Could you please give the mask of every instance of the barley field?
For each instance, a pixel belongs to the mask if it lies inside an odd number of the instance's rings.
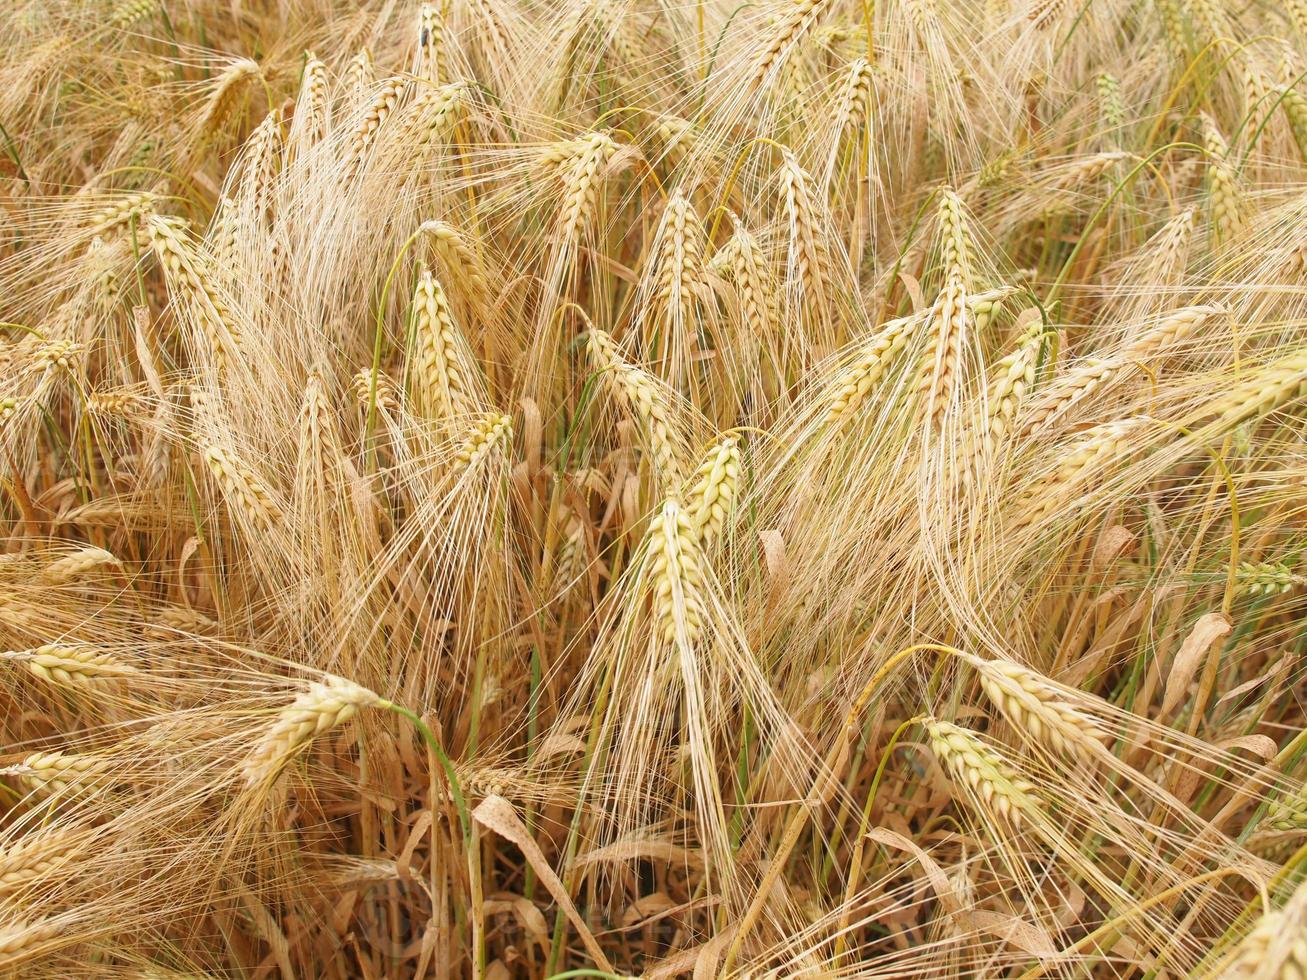
[[[4,0],[0,24],[0,977],[64,978],[476,978],[1307,978],[1307,0]]]

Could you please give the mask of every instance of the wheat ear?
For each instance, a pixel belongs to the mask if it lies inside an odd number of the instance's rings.
[[[648,532],[648,569],[653,583],[655,617],[664,640],[668,645],[676,643],[678,637],[689,643],[695,642],[702,632],[704,620],[702,554],[697,541],[697,534],[689,516],[677,501],[669,499],[651,522]]]
[[[648,449],[657,469],[657,477],[666,484],[674,486],[680,483],[681,466],[674,448],[671,407],[665,393],[652,376],[626,362],[621,355],[616,344],[608,334],[599,328],[591,327],[588,336],[588,348],[596,366],[622,394],[642,425],[647,441]]]
[[[25,663],[33,675],[52,684],[68,687],[90,686],[95,682],[123,677],[136,673],[135,668],[123,663],[109,653],[87,645],[48,644],[31,650],[5,652],[0,656]]]
[[[1100,755],[1107,737],[1095,720],[1066,701],[1062,694],[1045,678],[1029,668],[1009,660],[985,660],[965,653],[962,658],[975,669],[986,694],[1012,725],[1036,743],[1049,745],[1056,751],[1069,756],[1079,755],[1094,758]]]
[[[244,762],[245,782],[250,786],[262,785],[274,780],[287,763],[319,735],[347,721],[362,707],[382,706],[384,702],[373,692],[344,678],[328,676],[325,680],[313,683],[290,704],[280,710],[276,719]]]
[[[457,451],[454,468],[461,470],[468,470],[473,468],[498,447],[512,440],[513,430],[509,416],[494,412],[487,412],[476,425]]]
[[[923,722],[933,754],[962,783],[970,787],[985,803],[1014,824],[1020,824],[1022,817],[1035,811],[1034,786],[1020,776],[997,751],[980,741],[974,733],[951,723],[928,717]]]
[[[95,547],[86,547],[63,557],[47,565],[41,572],[42,578],[53,584],[65,583],[80,578],[96,568],[108,565],[119,566],[119,560],[110,552],[104,549]]]
[[[206,465],[223,492],[229,503],[240,511],[257,527],[266,533],[278,527],[283,517],[283,510],[268,487],[240,457],[234,450],[219,443],[208,443],[202,447],[202,455]]]
[[[706,551],[721,536],[738,492],[741,456],[737,437],[725,436],[710,449],[694,478],[689,495],[690,522],[697,535],[700,546]]]

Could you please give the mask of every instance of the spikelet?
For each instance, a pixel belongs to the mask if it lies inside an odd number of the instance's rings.
[[[1274,830],[1288,832],[1307,829],[1307,786],[1302,786],[1294,793],[1288,794],[1270,806],[1266,815],[1267,824]]]
[[[95,415],[125,417],[134,415],[139,406],[139,400],[133,391],[97,391],[87,394],[85,405],[87,412]]]
[[[1019,338],[1016,348],[997,363],[991,373],[992,379],[986,407],[987,417],[980,425],[982,449],[991,455],[1006,438],[1029,390],[1033,386],[1044,335],[1042,322],[1034,320]]]
[[[1207,152],[1209,206],[1211,210],[1211,220],[1218,243],[1226,243],[1239,236],[1243,230],[1244,224],[1241,198],[1235,173],[1228,161],[1229,149],[1216,124],[1210,117],[1204,116],[1205,147]]]
[[[257,62],[250,59],[241,59],[230,64],[216,79],[201,111],[199,126],[200,133],[205,136],[211,135],[228,121],[248,86],[261,75],[261,69]]]
[[[49,644],[29,650],[4,652],[0,656],[25,663],[33,675],[49,683],[66,687],[79,687],[92,686],[97,682],[116,679],[136,673],[135,668],[120,661],[111,654],[86,645]]]
[[[1251,596],[1267,596],[1287,593],[1296,588],[1307,584],[1307,576],[1293,573],[1289,565],[1283,562],[1241,562],[1236,570],[1236,582],[1241,592]]]
[[[1130,361],[1146,360],[1168,350],[1172,346],[1188,338],[1210,318],[1224,312],[1215,306],[1191,306],[1169,313],[1162,321],[1130,342],[1124,350],[1124,357]]]
[[[424,221],[420,228],[433,244],[436,252],[446,263],[460,284],[464,286],[477,304],[488,302],[491,291],[485,269],[477,252],[455,226],[443,221]]]
[[[1136,368],[1138,362],[1145,360],[1166,349],[1188,336],[1218,311],[1215,307],[1195,306],[1173,312],[1155,327],[1130,342],[1119,357],[1107,359],[1087,359],[1060,379],[1047,397],[1033,405],[1022,429],[1023,434],[1030,435],[1048,431],[1073,409],[1109,383],[1117,380]]]
[[[831,264],[812,191],[812,179],[800,165],[792,152],[787,149],[782,153],[781,176],[781,190],[788,227],[787,266],[792,271],[806,302],[815,303],[824,295],[831,280]]]
[[[562,198],[559,208],[559,239],[564,243],[571,243],[577,239],[597,202],[601,173],[617,151],[617,144],[606,133],[594,132],[575,140],[549,146],[540,154],[539,165],[554,173],[562,185]]]
[[[642,370],[627,363],[622,357],[616,344],[606,332],[593,327],[589,330],[588,347],[597,370],[602,371],[610,384],[622,394],[643,428],[649,454],[655,465],[657,478],[666,485],[674,486],[680,483],[681,468],[673,442],[672,412],[668,398],[656,380]]]
[[[923,722],[933,754],[958,780],[976,793],[986,805],[1015,825],[1019,825],[1024,816],[1034,811],[1033,785],[1019,775],[996,750],[981,742],[973,732],[929,716]]]
[[[250,136],[243,152],[243,168],[239,188],[239,197],[246,214],[252,217],[255,226],[261,226],[268,215],[273,191],[272,183],[282,158],[282,138],[279,110],[273,110],[266,115]]]
[[[477,424],[458,450],[455,459],[455,469],[460,470],[470,470],[499,446],[511,441],[513,432],[509,416],[494,412],[487,412]]]
[[[1146,420],[1141,418],[1132,418],[1102,424],[1089,430],[1062,454],[1056,467],[1040,479],[1017,500],[1012,530],[1029,527],[1059,513],[1064,513],[1085,485],[1126,457],[1136,448],[1135,438]]]
[[[65,928],[56,922],[48,921],[19,920],[5,923],[0,930],[0,965],[12,966],[21,961],[28,955],[35,956],[40,951],[34,948],[61,935]]]
[[[470,374],[462,339],[455,324],[444,291],[428,270],[423,270],[416,288],[413,301],[415,313],[416,377],[420,395],[419,401],[434,418],[445,418],[470,411],[473,407],[469,387]]]
[[[1235,952],[1233,962],[1219,972],[1220,980],[1305,980],[1307,976],[1307,884],[1300,884],[1283,909],[1265,912],[1239,944]],[[1215,980],[1217,973],[1206,974],[1208,980]]]
[[[696,137],[694,124],[690,121],[669,113],[657,113],[654,119],[653,129],[662,147],[663,156],[669,167],[673,168],[692,155],[699,143]]]
[[[725,436],[709,450],[692,483],[688,499],[690,522],[697,535],[700,548],[706,551],[721,536],[738,491],[741,456],[737,437]]]
[[[757,89],[772,72],[785,61],[789,53],[801,38],[811,30],[826,8],[828,0],[796,0],[776,22],[771,35],[766,44],[756,55],[746,83],[746,91],[751,92]]]
[[[346,94],[349,100],[356,103],[360,101],[372,85],[374,72],[373,58],[370,50],[365,46],[352,58],[347,67],[344,79],[344,86]]]
[[[60,558],[46,566],[42,571],[42,578],[53,584],[61,584],[80,578],[96,568],[108,565],[119,566],[119,560],[109,551],[95,547],[86,547]]]
[[[837,143],[844,132],[857,127],[866,121],[871,101],[873,69],[868,59],[859,57],[854,59],[846,66],[832,110],[835,138]]]
[[[684,509],[674,500],[668,500],[651,522],[648,532],[648,571],[653,587],[654,616],[664,642],[672,646],[680,639],[689,644],[695,643],[702,633],[704,619],[702,554],[698,544],[696,531]]]
[[[165,639],[174,638],[179,634],[211,635],[219,631],[220,625],[217,621],[191,608],[183,606],[168,606],[158,611],[150,630],[152,636]]]
[[[439,84],[441,80],[441,64],[443,53],[445,24],[440,11],[440,7],[437,3],[424,2],[419,6],[417,32],[417,49],[415,71],[417,76]]]
[[[293,757],[305,749],[315,737],[348,721],[362,707],[380,706],[385,703],[374,693],[344,678],[328,675],[325,680],[314,682],[290,704],[283,709],[245,761],[244,768],[246,783],[251,787],[263,785],[274,780]]]
[[[110,26],[120,29],[127,29],[138,25],[143,21],[157,13],[161,5],[161,0],[123,0],[114,6],[108,19]]]
[[[470,5],[484,24],[484,29],[477,32],[477,36],[484,40],[489,50],[486,54],[491,63],[507,66],[514,62],[508,30],[489,0],[469,0]]]
[[[566,588],[574,583],[580,576],[585,555],[585,529],[580,519],[569,510],[564,510],[560,540],[549,576],[546,592],[554,588]]]
[[[291,123],[289,141],[295,155],[301,155],[327,136],[330,124],[330,105],[328,95],[327,66],[311,52],[306,52],[306,60]]]
[[[231,507],[239,511],[256,527],[267,534],[278,528],[283,518],[283,510],[268,487],[232,448],[212,441],[202,446],[202,456],[206,465]]]
[[[1096,88],[1099,101],[1099,113],[1106,136],[1115,143],[1119,139],[1120,131],[1125,121],[1125,108],[1122,99],[1119,80],[1111,73],[1103,72],[1096,77]]]
[[[771,337],[771,331],[780,321],[778,292],[774,277],[758,243],[736,215],[732,214],[733,228],[732,238],[718,253],[722,258],[721,271],[729,274],[737,292],[745,321],[755,338]]]
[[[36,367],[43,371],[60,371],[71,372],[76,368],[79,358],[86,352],[83,345],[67,340],[53,340],[38,346],[33,355],[33,361]]]
[[[384,372],[379,370],[375,374],[375,396],[373,391],[374,381],[374,371],[365,368],[354,375],[352,381],[354,395],[359,405],[366,409],[374,400],[377,408],[394,411],[400,407],[399,391],[394,379]]]
[[[27,833],[0,852],[0,892],[26,888],[39,879],[67,873],[65,869],[88,849],[86,829],[75,826],[59,827]]]
[[[968,654],[963,657],[978,673],[982,689],[1012,725],[1036,743],[1049,745],[1056,751],[1068,756],[1095,757],[1101,754],[1106,736],[1094,719],[1067,702],[1062,694],[1043,677],[1027,667],[1009,660],[985,660]]]
[[[436,145],[452,131],[466,102],[470,87],[466,82],[455,82],[422,92],[404,112],[395,142],[407,156],[411,166],[417,167],[425,158],[432,147]]]
[[[1183,273],[1187,263],[1190,245],[1196,222],[1196,211],[1192,208],[1187,208],[1174,216],[1149,240],[1149,247],[1153,253],[1151,260],[1140,277],[1140,281],[1164,286],[1174,284]]]
[[[862,345],[857,355],[837,381],[822,420],[822,426],[842,426],[857,415],[867,396],[906,345],[912,334],[912,328],[920,321],[915,317],[906,317],[890,321]]]
[[[393,76],[382,82],[352,133],[344,162],[346,174],[352,174],[361,166],[375,142],[382,127],[394,111],[406,86],[405,80],[399,76]]]
[[[221,373],[229,352],[239,349],[240,333],[213,286],[206,267],[198,253],[186,242],[174,221],[157,215],[150,215],[145,219],[150,241],[164,272],[171,297],[193,313],[211,347],[215,363]]]
[[[971,244],[960,198],[948,187],[940,192],[938,211],[938,233],[940,240],[940,259],[943,270],[943,283],[936,306],[932,313],[930,338],[924,354],[925,360],[921,386],[925,401],[925,411],[930,425],[936,429],[940,427],[958,384],[961,352],[965,344],[967,325],[966,297],[971,277]]]
[[[8,771],[17,776],[33,792],[53,796],[72,796],[95,793],[107,786],[107,774],[104,760],[97,756],[59,751],[30,754],[17,766]]]
[[[1200,409],[1200,414],[1215,431],[1222,433],[1268,414],[1289,402],[1307,395],[1307,352],[1300,352],[1288,356],[1264,366],[1250,377],[1210,400]]]
[[[133,220],[139,223],[143,216],[151,212],[158,195],[148,192],[135,192],[117,198],[107,203],[96,211],[87,222],[87,231],[96,236],[103,237],[128,226]]]

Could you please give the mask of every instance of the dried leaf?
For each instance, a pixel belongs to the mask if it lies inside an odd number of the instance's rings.
[[[1215,642],[1229,633],[1232,627],[1230,621],[1221,613],[1209,613],[1199,618],[1182,644],[1173,661],[1166,683],[1163,701],[1159,717],[1166,718],[1187,698],[1189,686],[1202,663],[1205,655]]]

